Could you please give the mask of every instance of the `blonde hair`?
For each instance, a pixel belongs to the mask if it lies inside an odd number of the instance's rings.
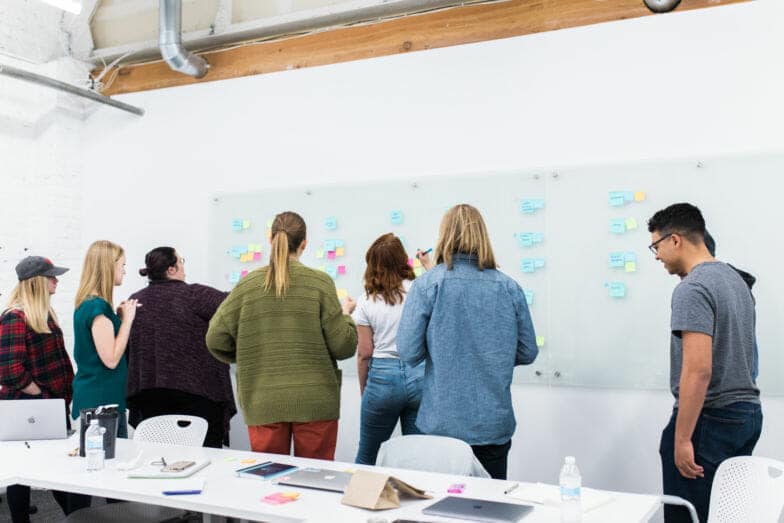
[[[76,294],[75,307],[78,308],[89,296],[94,295],[103,299],[113,307],[113,291],[115,276],[115,264],[124,254],[123,248],[118,245],[106,240],[99,240],[90,245],[86,254],[81,275],[79,287]]]
[[[288,211],[276,215],[271,227],[271,246],[269,266],[265,281],[265,290],[269,291],[273,289],[276,296],[280,297],[285,296],[290,283],[289,264],[289,257],[291,252],[296,252],[306,237],[306,225],[302,217],[296,213]]]
[[[436,263],[444,263],[450,271],[453,267],[453,255],[457,253],[467,254],[477,256],[479,270],[498,268],[496,263],[485,224],[479,211],[473,206],[466,204],[459,204],[448,210],[441,222],[438,241],[436,245],[434,254],[436,259]]]
[[[18,283],[12,291],[7,305],[9,309],[16,309],[24,312],[27,325],[35,332],[39,334],[50,334],[48,319],[50,314],[56,325],[57,318],[51,307],[50,296],[48,287],[49,283],[47,276],[34,276]]]

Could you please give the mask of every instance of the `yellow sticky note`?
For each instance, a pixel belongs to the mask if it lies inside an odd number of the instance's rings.
[[[268,228],[267,231],[267,238],[270,239],[271,239],[271,228]]]
[[[242,224],[242,228],[244,229],[248,229],[250,226],[250,221],[248,220],[243,220]]]
[[[247,262],[247,253],[244,253],[240,255],[240,262],[243,263]]]
[[[335,250],[335,254],[337,257],[341,257],[345,255],[345,249],[342,247],[337,247]]]
[[[344,299],[348,297],[348,293],[347,289],[341,288],[339,289],[337,289],[337,295],[339,299]]]
[[[317,270],[323,271],[321,272],[326,272],[326,266],[324,265],[320,266],[319,267],[318,265]]]
[[[413,267],[416,268],[421,267],[422,265],[420,260],[418,259],[420,258],[414,258],[413,263]]]
[[[273,223],[273,219],[269,219],[266,224],[267,227],[270,228],[271,228]]]
[[[646,193],[643,191],[638,191],[634,193],[634,200],[638,202],[643,201],[646,199]]]
[[[252,464],[256,462],[256,460],[254,459],[244,459],[239,462],[242,464]]]
[[[545,343],[545,338],[542,336],[536,336],[536,343],[537,347],[543,347]]]
[[[627,218],[625,221],[626,228],[627,232],[629,230],[633,230],[637,229],[638,225],[636,219],[634,218]]]
[[[323,259],[324,257],[324,251],[322,250],[317,250],[316,254],[316,258],[319,259]]]
[[[636,272],[636,262],[632,261],[628,261],[626,262],[625,263],[625,271],[628,272]]]
[[[424,271],[422,267],[416,267],[418,268],[414,268],[414,272],[415,276],[420,276]]]

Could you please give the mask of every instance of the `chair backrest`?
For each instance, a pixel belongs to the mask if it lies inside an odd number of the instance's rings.
[[[407,435],[390,439],[381,445],[375,465],[381,466],[460,475],[489,478],[490,476],[474,455],[470,446],[463,441],[449,437],[426,435]]]
[[[743,456],[728,459],[721,463],[714,478],[710,500],[709,523],[719,523],[745,521],[752,522],[777,522],[784,514],[784,462],[756,456]]]
[[[133,435],[133,439],[148,442],[188,446],[199,446],[203,445],[208,429],[207,421],[199,417],[184,415],[164,415],[146,419],[138,425]]]

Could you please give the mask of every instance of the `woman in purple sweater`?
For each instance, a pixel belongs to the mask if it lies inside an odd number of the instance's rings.
[[[203,418],[210,424],[204,446],[220,448],[224,444],[228,445],[229,421],[236,412],[228,365],[218,361],[210,355],[205,344],[205,337],[210,319],[228,294],[208,286],[185,283],[184,259],[171,247],[158,247],[147,253],[144,267],[138,273],[149,278],[149,286],[130,297],[144,303],[144,307],[137,310],[136,317],[130,336],[128,352],[128,406],[130,411],[129,422],[133,426],[150,417],[171,414],[186,414]]]

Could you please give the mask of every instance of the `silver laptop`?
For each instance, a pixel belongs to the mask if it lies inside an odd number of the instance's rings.
[[[64,399],[36,399],[34,400],[0,400],[0,441],[18,441],[52,439],[65,439],[67,435],[65,403]]]
[[[352,473],[322,469],[306,468],[281,477],[276,484],[291,486],[316,489],[344,493],[352,477]]]
[[[449,496],[422,510],[423,514],[492,523],[513,523],[518,521],[533,510],[532,506],[459,497]]]

